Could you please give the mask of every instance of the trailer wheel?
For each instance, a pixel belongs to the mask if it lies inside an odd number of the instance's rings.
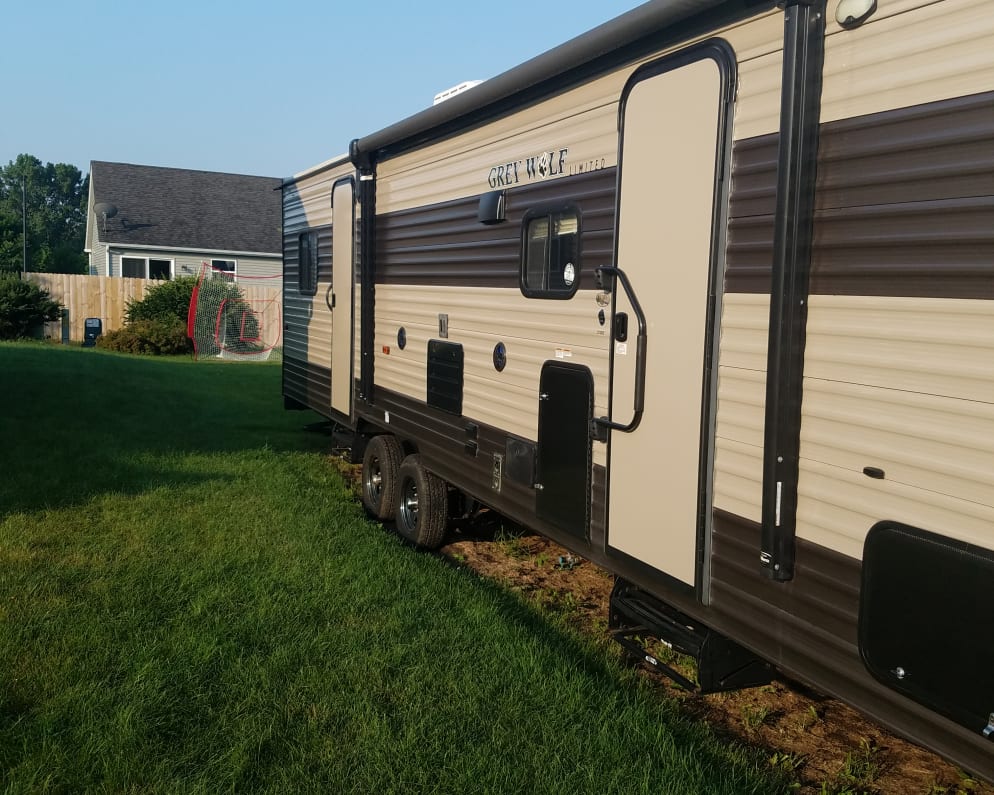
[[[368,442],[363,458],[362,471],[362,501],[368,512],[380,521],[392,518],[396,504],[396,490],[401,457],[401,447],[393,435],[378,435]]]
[[[398,481],[398,500],[396,508],[396,528],[402,536],[417,546],[428,549],[435,549],[441,544],[446,532],[448,499],[446,485],[444,481],[427,471],[421,463],[421,457],[415,454],[405,458],[400,467]]]

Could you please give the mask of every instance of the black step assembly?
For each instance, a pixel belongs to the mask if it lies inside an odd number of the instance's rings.
[[[609,625],[611,636],[634,657],[654,670],[666,676],[685,689],[706,694],[764,685],[771,682],[774,670],[771,665],[743,647],[665,604],[650,594],[625,580],[617,578],[611,595]],[[676,652],[692,656],[697,663],[699,681],[695,683],[649,653],[643,641],[648,638],[655,638]]]

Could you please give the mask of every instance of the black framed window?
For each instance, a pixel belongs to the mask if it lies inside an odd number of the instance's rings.
[[[298,238],[298,288],[301,295],[315,295],[317,291],[318,271],[318,237],[316,231],[308,231],[300,234]]]
[[[523,236],[521,274],[521,289],[525,296],[543,298],[569,298],[575,293],[579,285],[580,231],[580,215],[574,208],[561,208],[557,210],[526,213],[523,222]]]

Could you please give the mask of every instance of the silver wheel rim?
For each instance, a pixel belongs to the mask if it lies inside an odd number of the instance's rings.
[[[419,507],[419,497],[416,483],[412,480],[407,480],[404,485],[402,496],[400,504],[402,516],[405,526],[413,531],[417,526]]]
[[[366,489],[367,495],[371,502],[377,502],[382,492],[383,477],[379,459],[375,457],[371,460],[366,479]]]

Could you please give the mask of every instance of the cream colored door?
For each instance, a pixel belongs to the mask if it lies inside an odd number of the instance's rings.
[[[703,56],[687,56],[655,66],[634,77],[623,99],[617,232],[617,265],[627,276],[646,317],[644,411],[640,424],[630,433],[611,431],[609,458],[608,544],[611,551],[621,552],[689,586],[697,586],[699,537],[703,537],[710,479],[709,378],[709,324],[715,308],[709,290],[715,232],[716,179],[724,90],[728,59],[712,57],[705,48]],[[611,420],[622,425],[631,421],[636,391],[636,326],[633,308],[620,284],[616,288],[616,312],[629,315],[629,339],[614,339]]]
[[[337,181],[332,190],[332,298],[329,302],[332,314],[331,377],[331,409],[347,417],[351,416],[353,384],[352,373],[353,291],[355,215],[354,183],[351,177]]]

